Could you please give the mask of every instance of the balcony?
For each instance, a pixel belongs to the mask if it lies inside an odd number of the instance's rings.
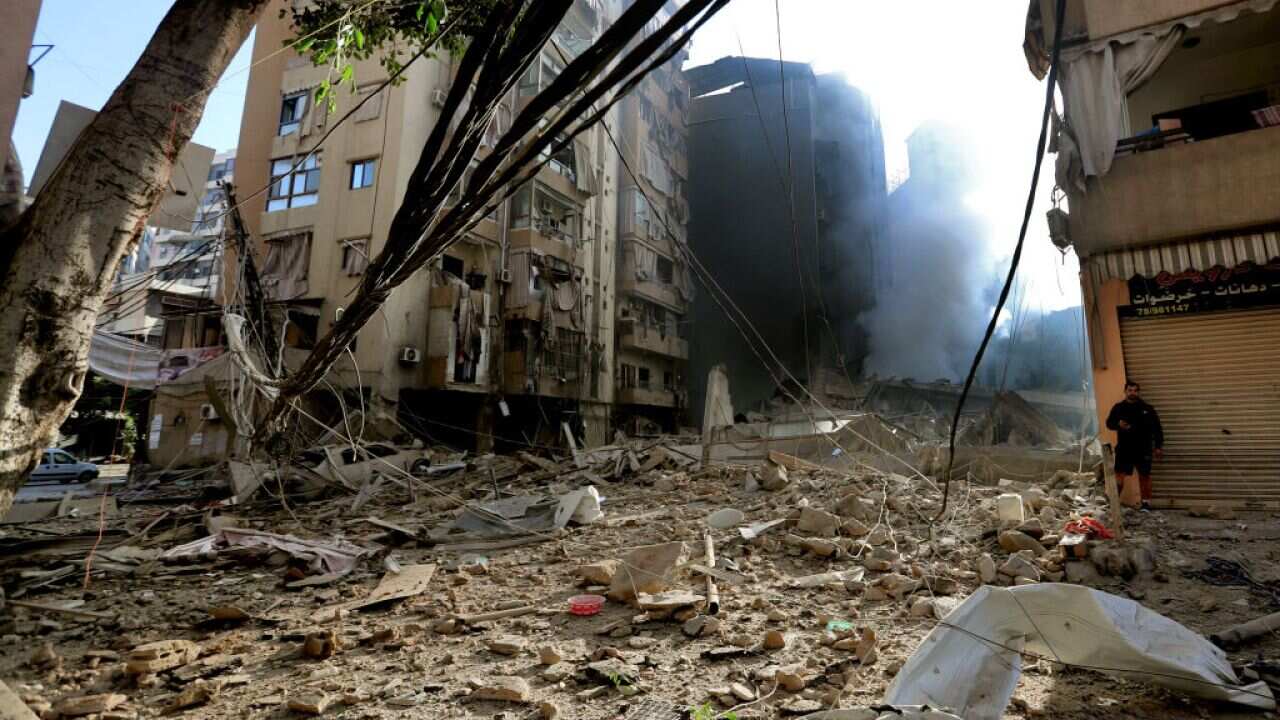
[[[627,272],[625,268],[620,274],[617,288],[622,293],[631,293],[649,300],[681,313],[687,309],[687,303],[674,285],[650,279],[642,280],[637,279],[634,272]]]
[[[663,407],[678,407],[677,399],[682,399],[682,392],[675,390],[635,387],[623,387],[617,389],[616,400],[617,404],[636,405],[645,405]]]
[[[573,238],[562,233],[558,233],[553,230],[541,231],[536,228],[527,228],[514,229],[509,232],[509,240],[511,248],[530,248],[559,259],[571,265],[577,266],[577,248]]]
[[[1100,178],[1089,178],[1086,193],[1070,195],[1070,234],[1079,254],[1084,255],[1237,229],[1280,222],[1280,127],[1270,127],[1116,157],[1109,173]]]
[[[657,327],[620,320],[619,325],[619,341],[621,348],[642,351],[687,361],[689,353],[689,341],[671,332],[663,333]]]

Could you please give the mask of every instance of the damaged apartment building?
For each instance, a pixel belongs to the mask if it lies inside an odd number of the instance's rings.
[[[693,324],[697,330],[690,351],[690,382],[694,417],[700,417],[708,370],[719,364],[725,365],[736,408],[754,408],[773,395],[783,368],[796,379],[810,385],[821,376],[857,375],[867,342],[854,318],[872,305],[876,248],[883,242],[887,196],[883,145],[878,115],[869,98],[838,75],[815,75],[809,64],[769,59],[730,57],[687,70],[693,98],[690,109],[690,246],[733,303],[742,310],[777,357],[770,357],[734,323],[711,293],[700,293],[692,309]]]
[[[332,423],[344,414],[384,433],[409,432],[463,447],[491,448],[504,440],[562,445],[566,431],[586,445],[606,443],[615,428],[634,433],[674,429],[683,406],[690,282],[672,242],[685,242],[688,171],[684,115],[688,101],[680,51],[607,113],[606,119],[548,158],[533,178],[393,294],[307,403],[313,416]],[[282,321],[285,365],[296,365],[343,314],[371,258],[379,253],[422,148],[440,115],[459,58],[445,53],[410,66],[400,83],[369,97],[384,76],[376,57],[356,63],[356,77],[370,79],[355,92],[339,91],[333,110],[314,100],[326,70],[291,52],[276,52],[290,36],[288,20],[269,10],[258,24],[236,163],[236,183],[243,188],[271,187],[260,196],[244,195],[240,208],[270,312]],[[576,0],[561,26],[499,108],[477,154],[482,158],[533,96],[546,87],[627,5],[616,0]],[[330,134],[319,151],[294,168],[339,118],[367,97],[357,112]],[[240,298],[235,251],[227,252],[228,297]],[[159,434],[190,434],[164,421]],[[446,202],[457,203],[469,173]],[[232,391],[217,377],[211,381],[224,395]],[[633,182],[614,143],[640,181]],[[300,429],[316,437],[318,425]]]
[[[1100,425],[1123,392],[1126,378],[1140,383],[1142,396],[1158,410],[1165,430],[1164,457],[1155,461],[1153,506],[1273,507],[1280,499],[1280,398],[1277,394],[1276,359],[1280,354],[1280,75],[1280,11],[1273,2],[1204,0],[1173,3],[1115,3],[1102,0],[1084,0],[1066,5],[1059,78],[1066,111],[1057,139],[1057,184],[1069,199],[1069,209],[1050,212],[1051,237],[1061,248],[1072,247],[1078,255]],[[1045,40],[1054,36],[1053,2],[1031,2],[1026,51],[1032,73],[1043,78],[1049,66]],[[1103,441],[1115,442],[1114,432],[1104,429]]]

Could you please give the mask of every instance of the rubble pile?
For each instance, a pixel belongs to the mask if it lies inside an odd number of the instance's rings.
[[[944,512],[939,487],[931,478],[863,468],[839,469],[776,451],[756,463],[703,465],[697,446],[649,440],[574,452],[559,459],[529,452],[471,457],[442,450],[402,448],[367,461],[326,448],[282,478],[243,463],[234,472],[259,478],[244,503],[126,504],[98,537],[98,518],[81,516],[6,528],[0,553],[7,604],[0,618],[0,677],[38,717],[137,718],[167,714],[227,718],[288,714],[375,718],[441,714],[601,717],[654,704],[693,716],[773,717],[876,704],[923,637],[978,587],[1067,582],[1105,586],[1167,581],[1150,540],[1109,541],[1108,499],[1094,474],[1059,471],[1037,482],[956,483]],[[1031,667],[1024,686],[1071,681]]]

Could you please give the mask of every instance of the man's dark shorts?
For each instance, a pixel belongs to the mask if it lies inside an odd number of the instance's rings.
[[[1133,474],[1135,470],[1141,475],[1151,475],[1152,460],[1152,456],[1133,456],[1117,453],[1115,460],[1115,473],[1126,475]]]

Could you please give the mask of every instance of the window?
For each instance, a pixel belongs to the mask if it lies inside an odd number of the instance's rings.
[[[638,370],[638,387],[642,389],[649,389],[650,385],[650,370],[646,367],[640,367]]]
[[[514,229],[520,229],[533,226],[541,233],[568,242],[573,242],[578,236],[581,212],[578,206],[552,193],[541,186],[534,185],[521,188],[512,196],[510,227]]]
[[[518,89],[520,96],[532,96],[547,88],[564,69],[563,64],[549,55],[542,55],[540,61],[531,65],[521,79],[519,83]]]
[[[374,183],[376,172],[377,159],[366,159],[351,163],[350,180],[350,189],[357,189],[371,187]]]
[[[672,284],[674,280],[674,265],[672,260],[658,255],[657,260],[657,274],[660,281],[666,284]]]
[[[545,162],[550,169],[567,178],[572,182],[577,182],[575,145],[573,141],[566,141],[565,135],[559,135],[539,154],[539,159]],[[563,142],[565,146],[553,154],[551,149]]]
[[[208,181],[215,182],[231,174],[234,162],[233,158],[221,163],[215,163],[210,166]]]
[[[635,366],[624,363],[620,365],[621,371],[621,383],[623,388],[632,388],[636,387],[636,370]]]
[[[586,337],[584,333],[561,327],[556,327],[555,342],[545,352],[545,365],[548,373],[561,380],[568,381],[575,380],[579,378],[583,357],[583,352],[586,345]]]
[[[285,158],[272,161],[271,168],[272,183],[267,206],[267,212],[312,205],[318,201],[318,192],[320,176],[320,153],[307,156],[295,170],[295,158]]]
[[[285,96],[282,103],[278,135],[285,136],[298,131],[307,108],[307,92],[302,92]]]
[[[368,264],[368,240],[364,239],[342,240],[342,268],[348,276],[355,276],[363,274]]]
[[[511,198],[510,227],[514,229],[519,229],[529,227],[531,220],[531,202],[532,186],[528,184],[516,191]]]
[[[442,258],[442,270],[460,279],[464,277],[464,262],[459,258],[445,254]]]

